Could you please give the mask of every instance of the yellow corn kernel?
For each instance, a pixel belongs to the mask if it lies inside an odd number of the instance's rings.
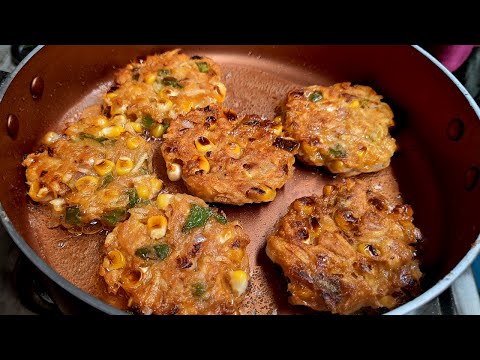
[[[100,196],[102,200],[106,201],[106,202],[118,199],[118,198],[120,195],[119,191],[115,189],[104,189],[103,191],[99,192],[99,196]]]
[[[276,125],[271,128],[273,132],[275,135],[280,136],[282,134],[283,128],[282,124],[277,124],[279,125]]]
[[[274,122],[278,124],[278,123],[282,123],[282,117],[280,116],[276,116],[273,120]]]
[[[330,196],[336,188],[334,185],[325,185],[323,188],[323,195],[326,196]]]
[[[123,127],[129,122],[128,118],[124,115],[122,114],[118,114],[120,115],[116,115],[112,118],[112,122],[114,125]]]
[[[134,165],[132,160],[125,156],[121,156],[117,161],[115,166],[117,175],[124,175],[130,173],[132,170]]]
[[[176,163],[172,163],[167,166],[167,174],[170,181],[177,181],[181,178],[182,170],[182,166]]]
[[[84,191],[89,188],[96,188],[99,182],[98,178],[94,176],[84,176],[75,181],[75,185],[76,189],[81,192]]]
[[[164,237],[166,233],[167,229],[168,220],[167,219],[164,215],[156,215],[158,216],[153,216],[148,219],[147,224],[147,229],[148,229],[150,233],[150,237],[154,239],[159,239]]]
[[[226,88],[224,84],[220,82],[218,82],[214,88],[215,91],[217,95],[215,96],[218,102],[223,102],[225,98],[226,94]]]
[[[124,255],[120,251],[115,249],[115,250],[110,251],[104,259],[103,263],[103,267],[108,271],[120,269],[124,267],[126,262],[125,259]]]
[[[126,140],[126,144],[128,148],[128,149],[133,150],[137,148],[138,148],[139,145],[142,144],[143,140],[142,138],[138,136],[133,136],[135,137],[130,137]]]
[[[361,253],[363,255],[369,257],[374,257],[379,256],[379,250],[374,247],[373,245],[365,243],[359,243],[357,247],[357,251]]]
[[[229,156],[234,159],[239,159],[241,156],[243,151],[239,144],[235,143],[228,143],[226,147],[226,151]]]
[[[390,309],[394,308],[397,304],[397,302],[394,297],[393,297],[389,295],[382,297],[379,301],[381,304],[383,306]]]
[[[213,150],[213,149],[215,145],[207,138],[202,136],[200,137],[194,141],[196,149],[201,153],[204,154],[209,151]]]
[[[115,92],[110,92],[106,94],[107,98],[112,99],[116,97],[117,96],[119,95]]]
[[[144,185],[137,185],[136,187],[135,185],[136,191],[138,195],[141,199],[149,199],[150,195],[150,192],[148,187]]]
[[[349,104],[350,108],[358,108],[360,105],[360,103],[358,99],[354,99],[350,104],[350,106]]]
[[[159,209],[164,210],[166,209],[169,204],[171,199],[173,198],[173,196],[172,194],[168,194],[164,193],[166,194],[159,194],[157,198],[157,205]]]
[[[44,144],[49,145],[55,142],[61,138],[62,137],[58,134],[54,132],[50,131],[45,134],[43,138],[43,142]]]
[[[101,160],[96,164],[94,166],[95,171],[101,176],[103,176],[111,172],[113,169],[115,165],[112,161],[106,159],[102,159],[104,160]]]
[[[232,289],[236,296],[239,296],[243,294],[246,290],[248,286],[248,275],[245,271],[241,270],[237,270],[230,273],[230,285]]]
[[[159,138],[164,134],[167,128],[165,124],[156,124],[150,131],[150,132],[154,137]]]
[[[49,202],[52,206],[55,212],[62,213],[63,213],[64,209],[65,201],[63,198],[59,198],[52,200]]]
[[[126,130],[121,126],[116,125],[114,126],[107,127],[102,130],[102,133],[105,137],[110,138],[117,138]]]
[[[248,198],[252,199],[259,202],[268,202],[274,200],[276,196],[276,190],[270,188],[270,187],[263,185],[259,185],[259,186],[249,189],[246,194]]]
[[[157,178],[153,178],[152,180],[151,178],[151,186],[153,194],[155,194],[162,190],[163,186],[163,181]]]
[[[227,228],[228,229],[223,230],[219,238],[220,243],[224,243],[231,239],[233,237],[233,233],[232,230]]]
[[[195,158],[194,156],[194,161],[198,162],[198,169],[204,172],[205,173],[209,173],[210,169],[210,165],[207,159],[203,156],[196,156]]]
[[[157,75],[154,73],[150,73],[148,74],[144,77],[144,79],[145,83],[150,84],[152,84],[157,79]]]
[[[337,173],[345,172],[346,168],[346,167],[343,161],[339,160],[333,160],[335,161],[331,162],[329,168],[332,172]]]
[[[300,201],[295,201],[293,204],[294,209],[298,212],[307,215],[311,215],[313,212],[314,208],[313,206],[309,204],[305,204],[304,202]]]
[[[133,133],[141,133],[143,130],[143,128],[141,124],[136,122],[129,122],[125,124],[125,130],[130,132]]]

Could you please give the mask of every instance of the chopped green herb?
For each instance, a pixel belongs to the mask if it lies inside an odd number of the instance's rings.
[[[196,62],[196,64],[198,68],[201,73],[205,73],[208,72],[209,68],[209,66],[207,62]]]
[[[227,218],[224,216],[220,214],[216,214],[215,217],[216,220],[223,225],[225,225],[227,222]]]
[[[345,158],[347,154],[346,151],[341,145],[337,144],[332,148],[329,148],[328,152],[335,158]]]
[[[144,260],[146,260],[150,258],[149,256],[150,254],[150,249],[148,248],[140,248],[135,251],[135,255],[139,257]]]
[[[105,187],[114,180],[114,178],[112,174],[110,173],[106,175],[105,175],[103,179],[100,187],[98,188],[103,188]]]
[[[202,297],[206,292],[206,285],[203,283],[199,282],[192,285],[192,295],[196,297]]]
[[[201,227],[205,226],[210,217],[213,213],[212,209],[207,207],[203,207],[196,204],[191,204],[191,208],[184,225],[183,224],[182,232],[186,233],[192,229],[197,227]]]
[[[127,207],[127,208],[131,208],[138,204],[139,200],[139,198],[137,192],[135,188],[131,188],[127,190],[127,193],[129,197],[129,201]]]
[[[140,173],[143,175],[148,175],[149,173],[148,169],[144,166],[143,165],[140,169]]]
[[[149,129],[153,126],[154,122],[154,119],[148,114],[144,116],[142,120],[143,126],[148,129]]]
[[[167,75],[171,74],[171,71],[167,69],[161,69],[158,71],[158,75]]]
[[[184,87],[180,84],[179,83],[177,79],[173,77],[169,76],[170,77],[166,77],[162,80],[162,84],[166,86],[171,86],[175,88],[182,88]]]
[[[100,143],[104,142],[105,141],[109,139],[105,137],[95,137],[94,135],[82,132],[79,134],[79,138],[82,140],[87,139],[91,139]]]
[[[170,246],[167,244],[161,244],[153,246],[153,247],[159,260],[164,260],[170,255],[171,251]]]
[[[164,132],[166,132],[170,126],[170,119],[163,119],[162,126],[163,124]]]
[[[311,93],[309,97],[309,100],[313,102],[316,102],[322,99],[323,97],[322,93],[319,91],[315,91]]]
[[[115,225],[119,222],[125,220],[127,215],[127,212],[125,208],[118,208],[107,212],[104,216],[103,214],[102,219],[110,225],[114,226]]]
[[[66,212],[65,219],[66,223],[74,225],[77,225],[81,223],[80,212],[80,206],[70,206],[66,208]]]

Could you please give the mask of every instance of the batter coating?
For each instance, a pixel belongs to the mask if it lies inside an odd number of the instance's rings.
[[[170,122],[174,120],[179,115],[188,113],[192,109],[204,107],[210,104],[222,103],[226,95],[226,89],[221,80],[221,73],[218,65],[208,58],[199,56],[190,56],[180,53],[180,48],[158,55],[148,56],[128,65],[117,73],[115,79],[116,83],[104,97],[105,109],[109,116],[119,116],[138,125],[129,124],[125,130],[129,130],[133,126],[136,130],[140,126],[142,131],[146,131],[155,137],[161,137]]]
[[[280,220],[274,234],[268,238],[266,251],[271,260],[280,265],[288,279],[289,302],[295,305],[304,305],[319,311],[325,311],[341,314],[351,314],[367,308],[380,308],[393,309],[419,294],[420,290],[419,282],[422,275],[415,250],[415,244],[422,239],[421,233],[412,223],[413,210],[409,205],[395,204],[379,193],[367,187],[359,180],[348,179],[345,183],[336,186],[330,185],[325,186],[321,197],[314,196],[297,199],[289,207],[288,213]]]
[[[131,216],[128,220],[118,225],[107,237],[105,243],[105,259],[100,268],[100,275],[104,277],[110,292],[114,294],[126,292],[130,309],[143,314],[237,314],[238,305],[248,287],[249,273],[248,257],[244,251],[250,240],[237,221],[228,222],[224,215],[211,208],[200,199],[185,194],[160,194],[156,204],[130,209]]]
[[[263,119],[255,115],[248,115],[240,120],[232,110],[224,110],[218,106],[212,105],[203,109],[195,110],[184,116],[180,116],[170,127],[164,138],[164,142],[161,147],[162,154],[166,162],[168,176],[172,181],[183,179],[190,193],[201,198],[205,201],[241,205],[247,203],[272,201],[276,195],[276,190],[282,187],[293,174],[294,155],[299,147],[296,142],[281,135],[282,127],[280,123]]]
[[[309,165],[320,166],[325,166],[333,173],[341,173],[349,176],[378,171],[389,166],[390,160],[396,149],[395,141],[389,134],[388,128],[394,125],[392,110],[372,88],[366,86],[356,85],[352,86],[346,81],[329,87],[321,86],[313,86],[291,91],[287,96],[285,108],[285,133],[300,142],[298,157],[301,161]]]
[[[49,206],[54,217],[58,218],[65,227],[82,227],[86,224],[97,224],[100,220],[106,227],[113,227],[117,222],[125,219],[129,208],[154,198],[163,187],[163,182],[153,174],[152,158],[153,154],[152,145],[140,136],[125,133],[115,139],[99,138],[83,133],[78,138],[70,139],[65,136],[47,134],[43,148],[35,153],[29,154],[21,164],[26,167],[26,179],[29,186],[28,194],[32,200]]]

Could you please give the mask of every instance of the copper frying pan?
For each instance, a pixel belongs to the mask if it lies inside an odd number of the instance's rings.
[[[27,198],[23,169],[20,165],[23,155],[35,150],[42,135],[49,130],[61,130],[65,121],[74,117],[85,107],[98,101],[98,95],[111,85],[114,71],[136,57],[179,47],[191,55],[199,54],[209,56],[220,64],[228,91],[226,105],[237,109],[241,114],[254,113],[271,117],[289,89],[298,86],[318,83],[327,84],[344,81],[369,85],[383,95],[394,111],[397,127],[393,130],[399,146],[390,168],[366,178],[402,195],[415,211],[415,223],[425,235],[424,250],[425,294],[389,313],[394,314],[411,313],[441,293],[468,267],[480,250],[478,210],[480,195],[478,180],[480,176],[480,111],[466,91],[450,73],[420,48],[407,46],[46,46],[35,49],[0,87],[0,119],[3,123],[0,133],[1,152],[0,157],[0,216],[7,230],[20,248],[46,275],[77,298],[107,313],[120,314],[122,305],[105,294],[103,281],[96,275],[101,256],[102,236],[77,237],[57,228],[50,229],[45,216]],[[287,305],[284,280],[264,254],[265,237],[291,201],[298,197],[322,191],[323,184],[339,181],[327,173],[296,164],[295,176],[270,204],[223,208],[229,217],[242,221],[252,240],[249,251],[253,274],[253,285],[245,305],[246,311],[260,313],[298,313],[306,310]],[[157,172],[165,179],[161,157],[154,158]],[[171,189],[182,190],[178,186],[167,182]]]

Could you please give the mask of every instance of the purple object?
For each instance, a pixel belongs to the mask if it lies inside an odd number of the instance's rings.
[[[459,68],[463,64],[470,54],[475,46],[476,45],[437,45],[433,46],[426,47],[427,51],[428,51],[440,61],[449,71],[453,72]]]

